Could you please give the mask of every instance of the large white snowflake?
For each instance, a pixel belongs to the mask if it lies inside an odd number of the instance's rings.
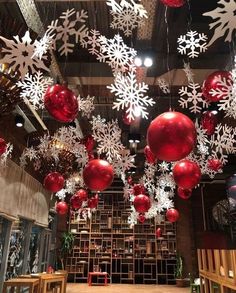
[[[82,112],[82,116],[87,116],[85,117],[90,118],[91,114],[94,110],[95,109],[94,102],[94,98],[96,97],[92,96],[89,96],[88,94],[87,98],[83,98],[79,96],[78,99],[80,111]]]
[[[125,172],[127,172],[130,168],[135,167],[134,163],[135,157],[135,155],[131,155],[130,152],[130,150],[125,149],[120,151],[120,158],[113,160],[112,164],[115,171],[116,175],[122,178],[126,177],[125,176]]]
[[[177,49],[180,54],[189,56],[189,58],[193,58],[198,57],[200,53],[202,53],[206,51],[208,47],[207,43],[207,39],[208,39],[206,35],[202,33],[202,34],[197,33],[199,32],[194,31],[190,31],[185,35],[181,35],[178,39],[178,44],[179,44]]]
[[[49,71],[49,68],[46,67],[43,61],[46,60],[46,56],[44,55],[40,58],[34,55],[36,47],[35,41],[33,43],[28,30],[25,34],[20,41],[20,37],[18,35],[13,37],[14,40],[9,40],[1,36],[0,35],[0,39],[5,43],[5,47],[3,47],[1,53],[3,53],[3,57],[0,59],[0,63],[9,63],[13,71],[19,71],[22,79],[24,78],[27,72],[34,73],[41,69],[46,70],[44,71]]]
[[[30,102],[33,106],[36,109],[40,108],[44,108],[44,102],[43,98],[46,91],[49,85],[53,84],[53,79],[49,77],[44,77],[42,73],[43,72],[37,71],[34,75],[30,75],[29,73],[26,74],[24,80],[22,81],[17,82],[17,86],[21,88],[20,96],[22,97],[25,102],[26,103]]]
[[[54,35],[49,35],[47,31],[42,38],[38,41],[39,40],[35,40],[35,48],[34,53],[32,57],[36,57],[40,59],[44,58],[43,57],[43,55],[47,54],[48,50],[51,48],[53,41]]]
[[[115,83],[107,87],[117,97],[114,103],[113,109],[117,109],[119,111],[120,109],[125,110],[127,114],[127,119],[134,120],[137,115],[138,111],[141,117],[147,119],[148,115],[147,106],[153,106],[155,103],[153,99],[145,95],[148,89],[148,85],[143,82],[139,84],[136,79],[135,72],[131,71],[125,76],[118,74],[115,80]]]
[[[200,113],[203,107],[204,108],[208,106],[208,105],[205,99],[202,98],[201,86],[199,84],[190,82],[188,86],[183,86],[179,91],[179,93],[181,97],[179,100],[179,103],[182,108],[186,108],[190,110],[191,112],[196,113]]]
[[[236,28],[236,12],[235,14],[236,8],[236,4],[235,0],[220,0],[219,2],[218,0],[219,7],[209,12],[203,13],[205,14],[202,15],[211,17],[214,21],[209,25],[210,29],[214,29],[214,34],[208,45],[212,45],[217,39],[222,37],[225,36],[225,41],[231,42],[233,39],[233,33]]]
[[[167,81],[163,78],[158,78],[157,81],[158,85],[163,93],[168,94],[170,93],[170,87]]]
[[[55,47],[57,40],[59,44],[59,50],[60,55],[64,55],[66,56],[74,50],[75,44],[79,42],[82,44],[85,42],[85,38],[87,34],[88,30],[85,24],[88,17],[87,12],[83,10],[76,12],[74,8],[72,9],[68,9],[64,12],[62,14],[58,19],[52,21],[47,30],[48,34],[55,34],[54,43]],[[59,24],[60,20],[62,20],[62,24]]]
[[[108,161],[111,162],[116,159],[120,159],[121,158],[121,154],[120,153],[124,148],[123,144],[121,142],[121,130],[119,127],[118,122],[117,120],[113,121],[105,122],[101,122],[100,117],[93,117],[92,124],[93,138],[98,144],[97,150],[98,154],[102,154],[103,153],[105,154]]]
[[[126,8],[132,9],[135,13],[135,14],[140,16],[141,17],[146,17],[147,19],[147,12],[143,5],[140,3],[136,3],[138,2],[134,0],[119,0],[119,2],[118,2],[115,0],[107,0],[106,2],[108,6],[110,6],[112,10],[113,11],[117,13],[122,12],[123,9]],[[139,2],[141,1],[139,0],[137,1]]]

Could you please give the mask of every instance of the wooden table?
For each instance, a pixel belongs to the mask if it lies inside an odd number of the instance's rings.
[[[39,279],[25,278],[15,278],[4,282],[3,289],[3,293],[7,293],[7,290],[10,286],[10,292],[13,293],[14,293],[16,287],[17,290],[17,293],[20,293],[22,288],[27,287],[29,288],[29,293],[38,293],[39,291]]]
[[[108,278],[106,277],[108,277],[108,273],[106,272],[89,272],[88,275],[88,285],[91,286],[92,284],[92,277],[95,276],[99,276],[97,277],[102,276],[104,277],[104,284],[105,286],[109,284],[107,282]]]

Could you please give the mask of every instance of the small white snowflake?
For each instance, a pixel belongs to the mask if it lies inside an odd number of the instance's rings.
[[[210,29],[214,29],[214,34],[208,45],[212,45],[217,39],[222,37],[225,36],[225,41],[231,42],[233,39],[233,33],[236,28],[235,24],[236,22],[236,13],[235,15],[236,8],[236,4],[235,0],[219,0],[218,2],[219,6],[213,10],[205,13],[202,15],[211,17],[214,21],[209,25]]]
[[[14,40],[9,40],[1,36],[0,35],[0,39],[5,43],[5,47],[3,47],[1,53],[3,53],[3,57],[0,59],[0,63],[6,63],[10,64],[12,71],[19,71],[22,79],[24,78],[27,72],[34,73],[41,69],[46,70],[44,71],[49,71],[49,68],[46,67],[43,61],[47,58],[43,55],[41,59],[35,56],[33,57],[36,48],[35,41],[33,44],[29,31],[26,31],[25,35],[23,36],[21,41],[19,36],[13,36]]]
[[[170,163],[164,161],[158,164],[158,171],[162,173],[165,173],[170,171],[170,165],[171,167]]]
[[[34,42],[35,48],[34,53],[32,57],[30,58],[38,57],[36,58],[42,59],[45,54],[47,54],[48,50],[51,48],[53,41],[53,39],[54,35],[49,35],[47,31],[42,38],[38,41],[39,40],[35,40],[35,44]]]
[[[66,197],[66,189],[61,189],[60,191],[55,194],[55,195],[59,200],[63,200],[64,201]]]
[[[106,2],[108,6],[110,6],[112,10],[113,11],[117,13],[118,13],[122,12],[124,8],[128,8],[133,10],[136,13],[134,14],[141,16],[139,17],[143,17],[147,18],[147,12],[143,5],[139,3],[137,3],[135,2],[138,2],[134,0],[120,0],[119,3],[115,0],[107,0]],[[138,1],[139,2],[141,1],[139,0]]]
[[[155,103],[153,99],[145,95],[148,89],[148,85],[143,82],[139,83],[137,82],[135,72],[131,71],[125,76],[118,74],[115,80],[115,83],[107,87],[117,97],[114,103],[113,109],[117,109],[119,111],[120,109],[124,110],[125,108],[127,115],[128,120],[134,120],[137,115],[137,110],[142,118],[148,118],[147,106],[153,106]]]
[[[92,96],[90,97],[88,94],[87,98],[83,98],[79,96],[78,98],[79,108],[82,113],[82,116],[87,116],[85,117],[90,118],[91,114],[94,110],[95,109],[94,102],[94,98],[96,97]]]
[[[183,71],[184,71],[187,77],[189,83],[194,83],[194,74],[190,67],[190,64],[189,63],[185,63],[184,61],[184,67]]]
[[[206,35],[202,33],[202,34],[197,33],[199,32],[194,31],[190,31],[185,35],[181,35],[178,39],[178,44],[179,44],[177,49],[180,54],[189,56],[189,58],[193,58],[198,57],[200,53],[202,53],[206,51],[208,47],[207,43],[207,39],[208,39]]]
[[[91,30],[87,33],[82,46],[87,49],[89,53],[98,57],[101,57],[101,43],[100,39],[101,35],[99,31],[95,30]]]
[[[76,12],[74,8],[72,9],[68,9],[64,12],[62,14],[58,19],[52,21],[47,30],[48,34],[55,34],[54,43],[55,47],[57,40],[60,45],[58,50],[61,55],[67,56],[68,54],[73,52],[75,46],[74,41],[76,44],[80,41],[81,44],[84,44],[85,39],[87,35],[88,29],[85,24],[88,17],[87,12],[83,10]],[[59,24],[60,20],[62,20],[62,24]]]
[[[208,106],[208,104],[205,99],[202,98],[202,92],[200,91],[201,87],[199,84],[195,83],[189,83],[188,87],[184,86],[179,90],[179,93],[181,97],[179,100],[179,103],[182,108],[186,108],[190,110],[190,112],[196,113],[200,113],[202,109]]]
[[[125,172],[127,172],[130,168],[135,167],[134,162],[135,159],[135,155],[131,155],[130,152],[130,150],[125,149],[120,151],[120,158],[113,160],[112,164],[114,169],[117,176],[124,176]]]
[[[170,93],[170,89],[169,85],[165,79],[163,78],[158,78],[157,81],[158,84],[163,93],[168,94]]]
[[[44,108],[44,95],[49,85],[53,84],[53,79],[49,77],[44,77],[42,73],[43,72],[37,71],[34,75],[30,75],[29,73],[26,74],[24,79],[23,81],[19,81],[17,82],[17,86],[23,90],[20,93],[20,95],[23,99],[26,104],[30,102],[33,106],[36,109],[40,108]]]

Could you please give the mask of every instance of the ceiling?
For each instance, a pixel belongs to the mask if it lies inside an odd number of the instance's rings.
[[[189,61],[195,75],[195,81],[202,83],[208,74],[219,69],[231,69],[232,59],[232,48],[221,39],[215,42],[206,53],[201,54],[199,58],[189,60],[177,53],[177,39],[179,35],[186,33],[189,28],[202,32],[211,37],[212,33],[209,29],[209,18],[201,15],[206,12],[216,8],[216,0],[191,0],[181,8],[175,9],[168,9],[158,0],[143,0],[142,2],[148,11],[149,17],[144,26],[134,32],[132,36],[128,38],[124,37],[125,42],[128,46],[133,47],[141,54],[151,56],[154,62],[153,66],[145,73],[144,80],[149,86],[148,95],[156,100],[156,105],[150,109],[149,121],[142,120],[129,127],[122,122],[122,113],[112,110],[112,105],[114,97],[107,88],[113,81],[112,73],[107,64],[100,63],[84,49],[80,47],[66,57],[55,54],[55,65],[50,74],[56,78],[61,78],[78,94],[85,97],[89,94],[96,97],[94,115],[98,114],[109,120],[117,118],[122,129],[122,135],[123,143],[128,147],[128,133],[140,133],[142,140],[138,148],[138,170],[142,170],[144,158],[142,154],[146,141],[146,130],[151,120],[161,113],[171,108],[176,110],[180,109],[178,105],[178,88],[187,83],[187,79],[182,69],[184,60]],[[107,37],[112,38],[117,31],[110,28],[111,17],[105,0],[96,1],[76,0],[78,1],[20,0],[15,1],[11,0],[4,1],[0,0],[0,35],[10,38],[16,34],[22,35],[28,26],[38,34],[49,25],[52,20],[58,18],[65,9],[86,10],[88,13],[88,25],[90,29],[96,29]],[[14,122],[14,114],[10,113],[2,116],[0,121],[3,134],[16,146],[14,156],[21,152],[27,144],[28,135],[26,129],[16,129]],[[21,103],[20,107],[25,114],[35,130],[42,132],[44,127],[53,132],[62,125],[54,120],[44,111],[38,111],[38,116]],[[157,84],[158,77],[165,77],[171,85],[171,93],[167,96],[161,92]],[[83,134],[90,133],[90,126],[88,120],[79,116],[78,118]],[[234,168],[235,161],[233,157],[226,172],[226,177]],[[184,111],[189,115],[189,111]]]

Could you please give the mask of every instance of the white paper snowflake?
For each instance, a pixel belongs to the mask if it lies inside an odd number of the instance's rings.
[[[160,88],[163,93],[168,94],[170,93],[170,88],[168,82],[163,78],[159,78],[158,77],[157,82]]]
[[[185,63],[184,61],[184,66],[183,70],[185,73],[187,77],[188,81],[188,83],[194,83],[194,74],[190,67],[190,64],[189,63]]]
[[[13,149],[13,145],[9,143],[8,142],[6,146],[6,150],[0,157],[0,165],[1,167],[5,167],[7,163],[7,159],[10,158],[11,158],[12,153]]]
[[[64,201],[66,197],[66,189],[62,189],[55,194],[55,195],[59,200],[63,200]]]
[[[135,155],[131,155],[130,152],[130,150],[125,149],[120,151],[120,158],[113,160],[112,165],[117,176],[125,178],[125,172],[127,172],[130,168],[135,167],[134,163],[135,159]]]
[[[34,75],[30,75],[29,73],[26,74],[24,80],[22,81],[17,82],[17,86],[22,89],[20,93],[20,95],[23,99],[26,104],[29,102],[32,104],[35,109],[42,108],[44,108],[44,95],[49,85],[53,84],[53,79],[49,77],[44,77],[42,73],[43,72],[37,71]]]
[[[198,57],[200,53],[202,53],[206,51],[208,47],[207,43],[207,39],[208,39],[206,35],[202,33],[202,34],[197,33],[199,32],[194,31],[190,31],[185,35],[181,35],[178,39],[178,44],[179,44],[177,49],[180,54],[189,56],[189,58],[193,58]]]
[[[148,189],[153,185],[155,179],[155,175],[157,170],[156,166],[152,164],[145,163],[144,174],[140,180],[140,184],[143,184],[147,190]]]
[[[79,108],[82,113],[82,116],[87,116],[85,117],[90,118],[91,114],[94,110],[95,109],[94,102],[95,97],[93,96],[89,96],[88,94],[87,98],[83,98],[79,96],[78,98]]]
[[[119,127],[118,122],[117,120],[113,121],[106,122],[100,123],[100,117],[98,117],[99,123],[97,121],[97,117],[93,117],[92,125],[93,137],[95,141],[97,141],[98,145],[97,150],[98,154],[102,154],[103,153],[105,154],[108,161],[111,162],[116,159],[120,159],[121,157],[121,151],[124,150],[124,146],[121,142],[121,130]]]
[[[131,200],[130,199],[130,197],[132,193],[132,189],[128,183],[126,182],[124,183],[123,192],[123,196],[125,201]]]
[[[158,171],[162,173],[165,173],[170,172],[171,168],[171,164],[167,162],[164,161],[158,164]]]
[[[126,8],[132,9],[135,13],[135,14],[141,16],[139,17],[143,17],[147,18],[147,12],[143,5],[140,3],[135,3],[138,2],[134,0],[119,0],[119,4],[116,0],[107,0],[106,2],[108,6],[110,6],[112,10],[113,11],[117,13],[122,12],[123,9]],[[139,2],[141,1],[139,0],[138,1]]]
[[[48,28],[47,33],[51,35],[55,33],[54,44],[55,47],[58,40],[59,46],[58,52],[62,55],[68,56],[68,54],[73,52],[75,46],[79,41],[83,45],[85,41],[87,35],[88,29],[85,24],[88,17],[87,12],[83,10],[76,12],[74,8],[72,9],[68,9],[64,12],[62,14],[58,19],[52,21]],[[61,19],[62,23],[59,25]]]
[[[19,36],[13,36],[14,40],[9,40],[1,36],[0,35],[0,39],[5,43],[5,47],[2,48],[3,57],[0,59],[0,63],[9,63],[13,71],[19,71],[22,80],[29,71],[32,74],[36,72],[41,69],[46,70],[44,71],[49,71],[49,68],[45,67],[44,60],[46,60],[46,56],[43,55],[41,59],[39,57],[33,56],[35,52],[36,47],[35,42],[32,42],[29,31],[26,31],[25,35],[23,36],[21,41]]]
[[[182,108],[186,108],[190,110],[190,112],[196,113],[200,113],[202,109],[202,108],[206,108],[208,105],[208,104],[205,99],[202,98],[201,86],[199,84],[195,83],[189,83],[188,87],[184,86],[179,90],[179,93],[181,97],[179,100],[179,103]]]
[[[87,32],[86,36],[82,45],[83,47],[87,49],[89,53],[98,57],[100,57],[102,56],[101,51],[101,43],[100,39],[101,35],[99,31],[95,30],[89,30],[91,31]]]
[[[212,45],[217,39],[222,37],[225,36],[225,41],[231,42],[233,39],[233,33],[236,28],[235,24],[236,22],[236,13],[235,15],[236,8],[236,4],[235,0],[220,0],[219,2],[218,0],[219,7],[209,12],[203,13],[205,14],[202,15],[211,17],[214,21],[209,25],[210,29],[214,29],[214,34],[208,45]]]
[[[40,59],[42,59],[45,54],[47,54],[48,51],[51,47],[53,42],[54,35],[49,35],[47,31],[42,38],[38,41],[39,40],[35,40],[35,48],[34,53],[32,57],[32,58],[36,57]]]
[[[153,99],[145,95],[148,89],[148,85],[143,82],[141,83],[137,83],[135,72],[131,71],[125,76],[118,74],[115,80],[115,83],[107,87],[117,97],[114,103],[113,109],[122,110],[126,110],[128,120],[134,120],[137,115],[137,110],[141,117],[148,119],[148,115],[147,106],[153,106],[155,103]]]

